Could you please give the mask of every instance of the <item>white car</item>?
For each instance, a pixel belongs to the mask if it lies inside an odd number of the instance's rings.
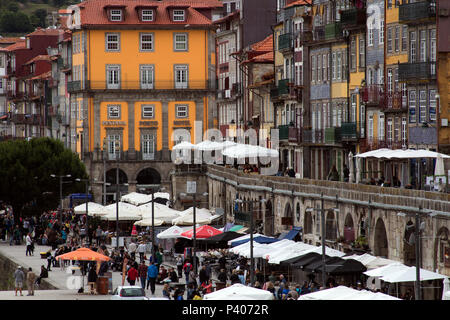
[[[138,286],[118,286],[114,291],[111,300],[149,300],[149,298],[145,296],[145,291],[142,287]]]

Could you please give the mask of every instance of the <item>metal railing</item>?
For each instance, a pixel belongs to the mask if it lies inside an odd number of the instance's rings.
[[[214,88],[213,81],[211,80],[190,80],[185,83],[177,83],[173,81],[157,80],[153,83],[149,83],[145,84],[140,81],[120,81],[117,83],[111,84],[104,81],[94,81],[90,80],[88,81],[76,81],[68,82],[67,87],[69,92],[73,92],[83,90],[210,90]]]
[[[419,22],[418,20],[428,19],[432,18],[436,18],[436,4],[434,1],[430,1],[425,1],[410,3],[404,3],[399,6],[399,22]]]
[[[399,81],[421,80],[436,79],[436,62],[417,62],[415,63],[399,63],[398,74]]]

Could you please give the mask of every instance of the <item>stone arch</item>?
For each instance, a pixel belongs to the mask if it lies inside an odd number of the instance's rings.
[[[447,255],[450,250],[450,243],[449,239],[450,233],[447,227],[441,227],[438,231],[436,235],[434,246],[435,258],[435,262],[434,260],[435,268],[433,269],[439,269],[439,267],[445,268],[445,261],[446,249],[447,251]]]
[[[312,215],[310,211],[305,211],[304,220],[304,226],[303,224],[304,232],[305,234],[309,234],[313,233],[313,220]]]
[[[145,188],[149,188],[146,186],[153,185],[157,185],[161,184],[161,175],[158,170],[155,169],[150,167],[148,167],[140,170],[136,176],[136,179],[137,187]]]
[[[386,231],[385,224],[382,218],[378,218],[378,219],[375,225],[374,240],[374,255],[383,257],[388,258],[388,244],[387,235]]]
[[[335,216],[334,211],[329,211],[326,213],[325,222],[326,228],[325,239],[330,240],[336,240],[337,237],[336,224]]]
[[[415,224],[410,220],[405,224],[403,243],[403,251],[404,257],[403,257],[405,265],[411,266],[415,265],[416,260],[415,243]]]
[[[268,200],[265,204],[264,224],[264,234],[269,236],[274,234],[274,225],[273,206],[271,200]]]
[[[351,213],[347,213],[347,214],[344,221],[344,236],[345,242],[349,243],[355,240],[355,234],[354,223],[353,218]]]
[[[287,202],[285,206],[284,214],[284,218],[286,218],[286,220],[285,224],[281,225],[284,230],[289,230],[291,225],[293,225],[293,211],[290,202]]]

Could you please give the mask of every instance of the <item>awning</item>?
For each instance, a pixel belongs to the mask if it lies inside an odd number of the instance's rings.
[[[321,271],[323,266],[323,262],[322,257],[321,258],[310,263],[304,266],[304,270],[310,272],[319,272]],[[325,269],[326,273],[327,267],[329,265],[334,265],[338,263],[342,260],[340,257],[325,257]]]
[[[405,150],[399,149],[394,150],[385,148],[370,151],[360,154],[355,155],[355,157],[360,158],[370,158],[393,159],[403,159],[426,158],[437,158],[439,154],[443,158],[449,159],[450,156],[443,154],[427,150],[421,149],[417,150],[409,149]]]
[[[366,271],[367,269],[362,263],[353,259],[346,259],[338,258],[341,260],[333,262],[332,265],[327,265],[325,269],[326,272],[332,274],[358,273],[361,273]]]
[[[258,236],[253,238],[253,241],[262,244],[272,243],[278,241],[279,241],[279,239],[268,237],[262,236]],[[233,247],[240,245],[249,241],[250,241],[250,238],[246,239],[232,242],[231,245]]]
[[[287,233],[282,234],[277,238],[281,240],[283,239],[292,240],[299,234],[302,229],[302,227],[294,227]]]

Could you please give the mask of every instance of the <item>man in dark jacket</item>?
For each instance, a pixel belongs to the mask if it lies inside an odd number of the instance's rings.
[[[206,267],[207,266],[203,265],[199,273],[199,276],[200,284],[205,283],[207,283],[209,279],[209,277],[207,272]]]
[[[223,283],[226,283],[228,278],[225,269],[221,269],[218,275],[218,280]]]

